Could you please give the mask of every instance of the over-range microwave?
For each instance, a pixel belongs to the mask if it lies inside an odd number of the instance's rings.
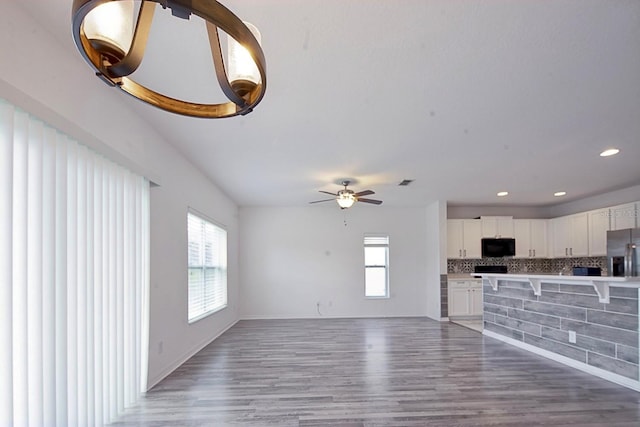
[[[515,256],[515,252],[516,248],[514,238],[481,238],[481,253],[482,257],[500,257]]]

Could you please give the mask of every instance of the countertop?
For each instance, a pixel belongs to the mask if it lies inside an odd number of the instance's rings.
[[[456,273],[454,274],[449,274],[448,273],[447,278],[453,280],[469,280],[474,279],[479,280],[482,278],[478,277],[473,277],[479,274],[473,273]]]
[[[530,279],[543,281],[554,282],[608,282],[613,286],[620,285],[624,286],[624,284],[640,286],[640,277],[623,277],[601,276],[579,276],[554,274],[509,274],[487,273],[473,273],[484,278],[487,277],[495,278],[499,280],[530,280]]]
[[[494,291],[498,290],[500,281],[504,282],[509,281],[528,282],[533,290],[536,296],[540,296],[542,291],[541,285],[543,282],[575,285],[589,285],[593,287],[599,298],[600,303],[610,303],[610,287],[633,288],[640,289],[640,277],[626,277],[592,276],[555,275],[545,274],[495,274],[481,273],[480,276],[489,282]]]

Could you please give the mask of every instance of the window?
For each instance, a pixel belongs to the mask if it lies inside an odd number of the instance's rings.
[[[200,217],[189,211],[188,217],[188,319],[190,323],[200,319],[227,306],[227,234],[226,230]]]
[[[364,243],[365,273],[365,297],[380,297],[384,298],[389,296],[388,288],[388,266],[389,236],[364,236]]]

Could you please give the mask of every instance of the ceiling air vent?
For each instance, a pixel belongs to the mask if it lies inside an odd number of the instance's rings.
[[[402,186],[407,186],[413,182],[415,180],[411,179],[404,179],[397,185]]]

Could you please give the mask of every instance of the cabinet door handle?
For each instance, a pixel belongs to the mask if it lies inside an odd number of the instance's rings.
[[[532,252],[530,248],[529,250],[529,257],[533,256],[532,255]]]
[[[565,256],[568,256],[568,248],[565,248]]]
[[[465,259],[467,255],[466,253],[466,249],[463,250],[464,254]]]
[[[533,249],[533,257],[537,256],[536,255],[536,251],[537,250]]]
[[[460,248],[459,253],[460,258],[462,258],[462,251]]]
[[[570,255],[573,256],[572,248],[570,248]]]

